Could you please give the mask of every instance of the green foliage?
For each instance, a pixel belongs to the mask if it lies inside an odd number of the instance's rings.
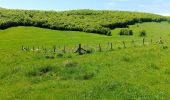
[[[76,67],[77,65],[77,63],[72,61],[67,60],[64,62],[64,66],[67,67]]]
[[[53,69],[53,67],[51,66],[47,66],[43,67],[36,69],[33,70],[28,73],[29,76],[40,76],[47,73],[51,72]]]
[[[121,29],[119,33],[119,35],[133,35],[133,31],[128,29]]]
[[[145,30],[141,30],[139,33],[141,37],[145,37],[146,35],[146,31]]]
[[[0,18],[1,16],[0,23],[0,29],[5,29],[14,26],[33,26],[58,30],[64,30],[81,31],[93,33],[103,34],[106,35],[111,36],[111,29],[113,29],[119,27],[127,27],[127,25],[129,25],[141,22],[152,22],[150,21],[158,22],[167,20],[167,17],[164,17],[159,15],[144,13],[133,12],[117,11],[96,10],[75,10],[59,12],[51,11],[47,11],[19,10],[0,9]]]

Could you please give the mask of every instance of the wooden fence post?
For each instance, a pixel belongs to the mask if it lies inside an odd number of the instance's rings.
[[[145,45],[145,38],[143,38],[143,45]]]
[[[40,49],[38,45],[37,51],[41,50]]]
[[[27,51],[31,50],[30,49],[28,45]]]
[[[22,44],[22,51],[24,51],[24,46]]]
[[[53,52],[56,52],[56,46],[54,44],[53,48]]]
[[[79,49],[78,52],[80,56],[81,54],[81,45],[80,43],[78,49]]]
[[[35,49],[34,45],[32,50],[34,51]]]
[[[101,52],[102,51],[100,43],[99,44],[99,52]]]
[[[66,53],[66,47],[64,45],[63,53]]]
[[[124,40],[123,43],[124,48],[126,48],[126,45]]]
[[[111,50],[113,50],[113,45],[111,41]]]

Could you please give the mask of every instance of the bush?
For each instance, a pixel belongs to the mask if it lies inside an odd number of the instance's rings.
[[[163,49],[168,49],[168,46],[163,46]]]
[[[63,57],[65,55],[62,53],[58,53],[57,56],[59,57]]]
[[[47,59],[54,59],[56,57],[47,55],[44,57]]]
[[[144,30],[142,30],[139,32],[141,37],[145,37],[146,35],[146,31]]]
[[[133,31],[128,29],[121,29],[119,33],[119,35],[133,35]]]
[[[129,30],[129,35],[133,35],[133,31],[131,30]]]

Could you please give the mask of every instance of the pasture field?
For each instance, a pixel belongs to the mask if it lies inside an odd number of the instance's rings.
[[[137,24],[129,26],[129,29],[133,30],[134,36],[123,36],[117,35],[121,28],[112,29],[112,36],[101,35],[89,33],[68,31],[61,31],[25,26],[12,27],[4,30],[0,30],[0,100],[76,100],[131,100],[135,99],[140,100],[168,100],[170,97],[170,47],[170,24],[167,22],[149,22],[145,23]],[[56,53],[44,52],[21,51],[21,45],[38,48],[36,47],[51,49],[54,44],[60,50]],[[70,52],[75,51],[80,42],[84,48],[91,48],[96,50],[90,54],[79,55]],[[143,38],[138,35],[140,30],[146,30],[146,45],[142,46],[142,40]],[[104,50],[100,53],[97,49],[99,42]],[[108,50],[108,42],[113,44],[113,50]],[[66,49],[66,53],[64,54],[60,52],[65,45]],[[161,36],[164,43],[162,44],[157,44]],[[122,40],[126,42],[126,48],[123,48]],[[133,39],[136,45],[135,47],[130,44]]]

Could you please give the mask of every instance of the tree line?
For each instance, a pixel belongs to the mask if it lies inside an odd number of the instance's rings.
[[[0,11],[0,29],[4,29],[15,26],[32,26],[46,28],[57,30],[62,30],[81,31],[91,33],[95,33],[107,35],[111,35],[111,29],[118,28],[126,27],[133,24],[137,23],[148,22],[159,22],[168,20],[168,18],[166,17],[154,14],[144,13],[135,12],[119,11],[98,10],[80,10],[62,11],[58,12],[54,11],[49,11],[29,10],[19,10],[5,9],[1,8]]]

